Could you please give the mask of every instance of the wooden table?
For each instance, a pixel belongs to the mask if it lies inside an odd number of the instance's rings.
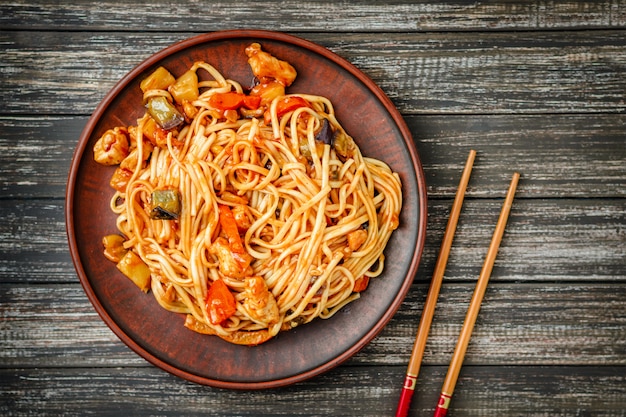
[[[626,2],[622,0],[544,2],[488,1],[367,1],[353,2],[285,0],[280,2],[246,1],[78,1],[69,2],[17,0],[0,4],[0,190],[0,415],[51,415],[382,416],[394,413],[428,286],[460,173],[469,149],[477,149],[478,155],[457,232],[411,410],[411,416],[431,416],[513,170],[522,174],[517,196],[451,404],[450,416],[626,416]],[[351,62],[377,82],[403,114],[420,152],[428,182],[429,216],[426,247],[413,285],[401,308],[380,335],[354,357],[326,374],[286,388],[261,391],[232,391],[191,384],[154,367],[127,348],[99,318],[82,289],[69,256],[64,223],[64,193],[72,152],[90,113],[114,83],[145,58],[175,42],[200,33],[235,28],[258,28],[287,32],[322,45]]]

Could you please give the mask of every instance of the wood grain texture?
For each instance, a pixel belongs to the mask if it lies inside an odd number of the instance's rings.
[[[72,368],[68,370],[52,368],[0,370],[0,376],[5,394],[0,400],[0,411],[9,415],[27,415],[36,409],[48,415],[80,416],[93,414],[101,416],[138,416],[149,415],[180,416],[257,416],[261,415],[284,416],[345,416],[380,417],[394,413],[403,374],[400,368],[378,367],[341,367],[315,379],[285,389],[257,392],[245,392],[217,390],[184,382],[153,367],[95,368]],[[626,401],[618,387],[625,383],[626,367],[566,367],[517,366],[496,368],[467,366],[462,370],[449,415],[458,416],[547,415],[561,417],[590,415],[608,417],[624,416]],[[446,368],[426,366],[422,369],[411,409],[410,416],[432,416]]]
[[[63,4],[50,0],[38,1],[36,5],[24,0],[0,6],[0,26],[7,29],[30,27],[39,30],[62,29],[69,30],[197,31],[237,28],[271,29],[282,31],[362,32],[476,30],[485,31],[496,30],[581,29],[620,27],[626,24],[626,3],[622,0],[584,1],[565,1],[555,2],[540,0],[521,2],[484,1],[476,2],[459,0],[442,2],[399,0],[385,3],[384,8],[377,0],[341,1],[308,1],[284,0],[275,4],[257,0],[242,2],[217,1],[207,2],[194,1],[183,3],[167,0],[151,1],[141,0],[126,4],[113,1],[84,0]]]
[[[625,194],[626,172],[626,146],[623,146],[626,118],[623,114],[578,114],[556,115],[540,115],[407,116],[406,119],[424,164],[430,196],[434,198],[450,198],[454,195],[464,160],[470,148],[478,152],[467,194],[471,197],[490,197],[498,190],[499,196],[503,196],[503,185],[509,182],[512,170],[519,170],[522,174],[521,185],[516,194],[516,198],[556,198],[561,197],[600,198],[623,198]]]
[[[404,114],[541,113],[558,113],[625,112],[626,106],[624,101],[626,60],[623,31],[506,33],[466,33],[461,36],[454,33],[391,33],[381,37],[375,34],[345,33],[339,41],[333,34],[323,33],[296,34],[326,47],[352,63],[376,82]],[[0,85],[0,94],[14,98],[0,102],[0,113],[29,114],[90,114],[111,87],[135,66],[152,54],[196,33],[96,32],[22,32],[0,31],[0,42],[5,48],[0,65],[0,74],[5,74]]]

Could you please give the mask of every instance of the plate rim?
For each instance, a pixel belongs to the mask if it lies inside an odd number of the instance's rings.
[[[390,99],[375,82],[353,64],[323,46],[291,34],[276,31],[249,29],[237,29],[203,33],[174,43],[158,51],[140,62],[120,79],[106,94],[93,111],[81,133],[72,156],[67,182],[65,201],[65,214],[66,232],[72,261],[83,290],[99,316],[120,340],[141,357],[153,365],[169,373],[194,383],[220,388],[242,390],[265,389],[282,387],[300,382],[322,374],[338,366],[357,353],[379,334],[395,314],[410,289],[417,272],[425,244],[427,223],[427,189],[425,176],[420,157],[409,129],[401,114]],[[415,173],[415,181],[417,185],[417,209],[419,218],[417,222],[416,243],[406,275],[398,291],[392,300],[391,305],[397,305],[396,309],[388,309],[360,339],[356,344],[322,364],[294,375],[263,381],[244,382],[240,381],[225,381],[196,374],[179,368],[158,357],[135,341],[118,324],[105,308],[89,283],[77,245],[73,219],[75,191],[78,178],[77,174],[90,137],[104,112],[119,93],[140,74],[165,58],[188,48],[201,44],[240,38],[256,38],[282,42],[309,50],[338,65],[364,84],[388,112],[395,126],[399,130],[410,157]]]

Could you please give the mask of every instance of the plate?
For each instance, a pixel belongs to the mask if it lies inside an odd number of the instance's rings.
[[[283,33],[255,30],[239,30],[207,33],[176,43],[145,60],[118,82],[97,107],[82,132],[72,160],[66,195],[66,222],[70,252],[80,281],[87,296],[102,319],[122,341],[138,354],[157,367],[192,382],[221,388],[240,389],[262,389],[279,387],[303,381],[334,368],[358,352],[380,332],[399,308],[416,274],[426,235],[426,185],[419,156],[405,122],[390,100],[374,82],[350,63],[320,45]],[[364,155],[383,159],[400,175],[403,185],[403,204],[399,228],[394,232],[385,252],[386,262],[384,275],[372,280],[360,299],[348,305],[330,319],[320,319],[284,333],[261,345],[254,347],[233,345],[215,337],[192,332],[183,326],[184,316],[163,310],[151,295],[143,295],[133,283],[118,272],[114,264],[102,256],[101,236],[116,232],[115,215],[108,209],[113,190],[107,185],[114,168],[99,165],[93,161],[92,147],[104,131],[114,126],[134,124],[143,113],[140,81],[161,64],[178,77],[197,60],[209,62],[227,77],[249,87],[253,79],[244,50],[251,42],[259,42],[266,51],[292,64],[298,72],[297,80],[286,91],[322,95],[330,98],[335,107],[338,119],[361,148]]]

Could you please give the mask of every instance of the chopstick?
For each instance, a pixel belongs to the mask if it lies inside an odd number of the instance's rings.
[[[435,267],[429,290],[422,314],[404,382],[397,410],[396,417],[406,417],[415,388],[417,378],[421,364],[425,347],[433,317],[442,281],[463,202],[464,197],[476,154],[476,150],[470,150],[455,197],[442,242],[439,255]]]
[[[462,329],[458,339],[440,395],[439,401],[434,413],[434,417],[444,417],[448,410],[450,402],[458,377],[470,338],[493,267],[511,208],[520,174],[516,172],[513,175],[487,254],[472,297],[470,303]]]

